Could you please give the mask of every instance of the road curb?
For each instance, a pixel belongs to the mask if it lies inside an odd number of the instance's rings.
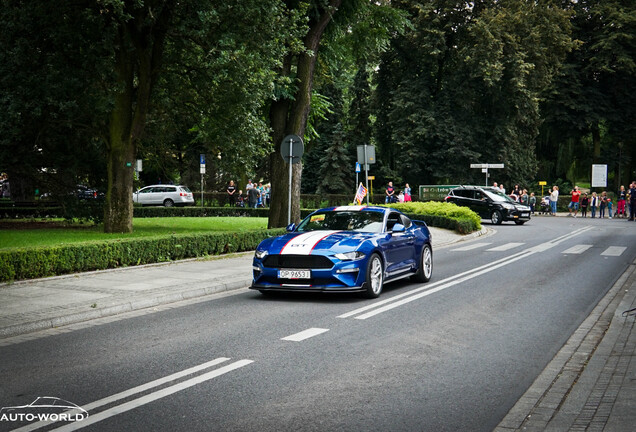
[[[240,280],[220,283],[205,287],[199,287],[166,294],[162,294],[140,299],[126,300],[120,303],[102,307],[97,307],[88,311],[74,312],[54,317],[18,324],[0,329],[0,339],[4,339],[25,334],[59,327],[95,319],[103,318],[139,310],[177,302],[233,290],[250,287],[252,279],[245,278]]]
[[[636,260],[627,268],[593,310],[544,369],[529,388],[494,430],[496,432],[547,430],[550,422],[554,419],[566,402],[574,387],[588,367],[593,356],[599,348],[615,319],[620,319],[620,307],[628,296],[631,303],[636,295],[630,288],[636,277]]]

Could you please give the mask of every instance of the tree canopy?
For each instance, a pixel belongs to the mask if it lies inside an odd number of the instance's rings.
[[[532,187],[539,180],[570,183],[588,180],[591,163],[608,163],[612,188],[635,178],[636,10],[631,0],[482,0],[475,2],[455,0],[226,0],[75,0],[68,2],[5,0],[0,11],[0,110],[0,171],[8,173],[15,199],[31,200],[36,190],[63,194],[83,183],[105,191],[105,231],[131,231],[133,186],[164,181],[198,184],[198,154],[208,154],[207,189],[220,190],[229,179],[243,181],[250,177],[272,183],[271,227],[287,223],[287,167],[277,151],[283,136],[293,133],[304,137],[306,148],[303,164],[294,166],[293,219],[299,218],[300,193],[354,193],[356,146],[367,143],[377,146],[376,182],[402,184],[483,183],[483,173],[468,168],[471,163],[505,163],[495,181]],[[145,171],[135,180],[132,161],[143,158]]]

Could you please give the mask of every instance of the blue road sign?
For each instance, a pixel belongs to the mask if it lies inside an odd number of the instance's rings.
[[[200,154],[200,165],[205,165],[206,161],[205,163],[205,154]]]

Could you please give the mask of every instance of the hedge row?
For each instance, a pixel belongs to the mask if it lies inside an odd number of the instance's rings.
[[[139,238],[41,248],[33,248],[8,251],[0,251],[0,281],[7,282],[14,280],[29,279],[71,273],[169,261],[197,257],[253,250],[263,239],[284,233],[283,229],[233,233],[221,233],[174,235],[150,238]]]
[[[431,202],[409,202],[407,203],[399,203],[388,205],[388,207],[395,208],[406,214],[412,219],[419,220],[423,220],[430,226],[441,228],[450,229],[462,234],[467,234],[481,229],[481,219],[477,214],[468,208],[455,205],[451,203]]]

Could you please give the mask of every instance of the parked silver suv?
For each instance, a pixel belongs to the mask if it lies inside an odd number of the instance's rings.
[[[145,205],[162,205],[166,207],[191,205],[194,205],[194,199],[193,194],[187,186],[173,185],[150,185],[152,186],[147,186],[133,193],[133,202]]]

